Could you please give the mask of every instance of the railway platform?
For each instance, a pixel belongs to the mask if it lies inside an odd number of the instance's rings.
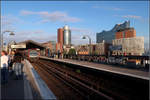
[[[20,80],[15,80],[14,74],[10,74],[9,76],[9,80],[7,84],[1,85],[0,86],[1,90],[0,97],[1,100],[27,100],[40,99],[42,100],[47,99],[51,99],[55,100],[56,98],[55,96],[47,86],[44,82],[39,76],[34,69],[27,60],[24,60],[23,63],[24,64],[23,71],[23,78]]]
[[[41,56],[35,64],[36,65],[38,66],[37,69],[42,70],[45,74],[47,71],[47,76],[53,74],[56,80],[64,80],[60,82],[63,82],[69,84],[71,84],[71,87],[77,91],[76,89],[78,89],[77,93],[82,94],[86,94],[84,95],[80,95],[86,98],[88,95],[92,100],[95,96],[88,94],[102,94],[97,98],[103,97],[107,100],[148,100],[149,96],[149,88],[148,90],[149,84],[149,72],[148,72],[144,70],[135,69],[123,68],[123,66],[116,66],[112,65],[95,63],[91,62],[74,60],[68,59],[62,59],[50,58],[42,56]],[[51,87],[51,86],[52,85],[48,86]]]
[[[150,80],[149,76],[149,72],[137,70],[131,69],[120,67],[115,67],[112,65],[99,64],[85,61],[81,61],[68,59],[64,59],[50,58],[43,56],[39,57],[43,59],[47,59],[60,62],[70,64],[81,66],[87,68],[89,68],[97,70],[111,73],[119,75],[127,76],[133,78],[140,79],[148,81]]]
[[[9,82],[7,84],[3,85],[1,85],[1,97],[0,99],[4,100],[8,100],[12,99],[16,100],[17,99],[22,99],[24,100],[29,99],[33,99],[33,94],[31,88],[31,87],[28,80],[27,81],[26,76],[24,73],[23,78],[22,80],[14,80],[14,77],[13,76],[9,76]]]

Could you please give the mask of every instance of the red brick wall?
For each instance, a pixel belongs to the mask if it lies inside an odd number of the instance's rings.
[[[64,41],[63,36],[63,29],[61,28],[59,28],[57,32],[58,32],[57,37],[57,43],[58,41],[56,48],[57,48],[56,51],[60,50],[60,52],[63,52],[63,45]]]
[[[136,37],[136,31],[133,29],[128,29],[130,30],[125,30],[125,38]]]
[[[123,31],[116,32],[115,38],[118,39],[123,38],[123,35],[125,32],[125,37],[124,38],[127,38],[136,37],[136,30],[132,28],[131,29],[127,29]]]
[[[60,28],[58,30],[57,38],[57,42],[63,44],[63,40],[64,42],[63,37],[63,30],[64,29]]]
[[[116,32],[116,36],[115,34],[116,39],[124,38],[123,37],[123,31],[119,31],[121,32]]]

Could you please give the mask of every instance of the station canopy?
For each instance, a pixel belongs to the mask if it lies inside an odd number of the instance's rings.
[[[17,49],[25,50],[28,49],[37,49],[44,50],[45,48],[46,47],[41,44],[32,40],[28,40],[21,42],[17,43],[18,47]],[[24,45],[25,45],[25,48],[19,48],[20,45],[20,47]]]

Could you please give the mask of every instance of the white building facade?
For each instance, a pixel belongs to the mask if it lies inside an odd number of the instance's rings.
[[[119,46],[122,48],[118,50],[117,49],[112,51],[113,53],[113,55],[142,55],[144,52],[144,37],[134,37],[132,38],[127,38],[115,39],[112,41],[112,45],[115,46]]]

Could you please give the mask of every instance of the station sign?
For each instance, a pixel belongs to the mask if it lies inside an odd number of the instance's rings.
[[[26,48],[26,44],[21,44],[19,45],[11,45],[11,48],[15,49],[20,48]]]

